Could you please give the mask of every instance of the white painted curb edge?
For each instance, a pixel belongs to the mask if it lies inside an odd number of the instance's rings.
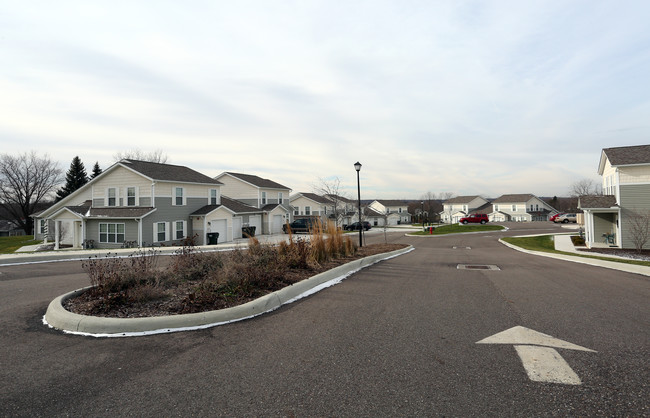
[[[512,249],[529,254],[551,258],[596,266],[632,273],[648,276],[650,276],[650,267],[645,266],[600,260],[592,258],[587,258],[583,257],[549,253],[529,250],[522,248],[499,239],[499,242]],[[540,234],[544,236],[549,234]]]
[[[55,298],[49,305],[43,319],[43,324],[70,334],[98,337],[119,337],[140,336],[192,330],[203,329],[251,318],[274,310],[285,304],[291,303],[338,283],[359,270],[384,260],[396,257],[414,250],[412,246],[403,249],[367,257],[350,262],[241,305],[220,310],[189,314],[139,318],[110,318],[80,315],[68,311],[63,308],[63,302],[83,292],[87,287],[73,291]]]

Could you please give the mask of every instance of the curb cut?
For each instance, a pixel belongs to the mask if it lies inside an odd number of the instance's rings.
[[[241,305],[219,310],[188,314],[138,318],[111,318],[79,315],[63,309],[63,302],[84,292],[88,287],[81,288],[55,298],[49,305],[43,319],[43,323],[51,328],[57,329],[69,334],[98,337],[117,337],[140,336],[203,329],[251,318],[269,312],[338,283],[359,270],[384,260],[396,257],[414,250],[412,246],[402,249],[367,257],[347,263]]]
[[[506,242],[499,238],[499,242],[508,247],[515,250],[529,254],[561,260],[611,269],[631,273],[647,276],[650,276],[650,267],[602,260],[591,258],[559,254],[548,253],[537,251],[528,250]]]

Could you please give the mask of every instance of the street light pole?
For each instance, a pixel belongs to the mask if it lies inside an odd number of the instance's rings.
[[[362,240],[362,233],[363,227],[361,213],[360,187],[360,180],[359,173],[362,166],[363,165],[359,162],[358,162],[354,164],[355,169],[357,173],[358,194],[359,228],[359,247],[363,247]]]
[[[421,223],[424,231],[424,201],[421,201]]]

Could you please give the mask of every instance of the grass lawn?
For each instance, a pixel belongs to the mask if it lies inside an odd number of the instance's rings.
[[[13,253],[18,249],[23,246],[30,245],[35,245],[41,243],[42,241],[34,240],[32,235],[26,235],[24,236],[0,237],[0,254],[9,254]]]
[[[438,227],[434,227],[433,235],[439,235],[459,233],[475,232],[479,232],[498,231],[505,229],[503,226],[497,225],[466,225],[452,224]],[[427,232],[421,231],[411,233],[411,235],[430,235],[428,231]]]
[[[650,267],[650,262],[630,259],[621,259],[602,256],[595,256],[583,254],[579,254],[560,251],[555,250],[553,238],[550,234],[545,236],[525,237],[504,237],[502,240],[511,244],[527,250],[545,252],[579,257],[596,259],[601,260],[621,263],[638,265]]]

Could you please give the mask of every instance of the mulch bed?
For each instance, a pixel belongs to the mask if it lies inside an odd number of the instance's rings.
[[[209,304],[202,304],[191,300],[188,307],[188,295],[192,294],[197,285],[197,282],[183,282],[174,287],[165,290],[165,298],[138,303],[122,304],[108,310],[97,308],[104,304],[89,292],[85,292],[78,296],[67,300],[63,304],[64,308],[71,312],[79,314],[105,317],[128,318],[160,316],[199,312],[222,309],[242,304],[289,285],[344,264],[361,258],[405,248],[404,244],[373,244],[358,249],[357,253],[353,256],[330,261],[308,270],[289,270],[285,273],[284,280],[273,289],[263,289],[256,294],[248,297],[232,297],[225,299],[221,299]]]

